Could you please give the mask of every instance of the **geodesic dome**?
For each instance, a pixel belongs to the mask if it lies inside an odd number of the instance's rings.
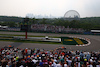
[[[77,11],[73,10],[71,10],[67,11],[64,15],[64,18],[68,18],[71,19],[69,18],[74,19],[79,19],[80,17],[79,13]]]

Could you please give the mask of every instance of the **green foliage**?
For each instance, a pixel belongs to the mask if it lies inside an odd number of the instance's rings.
[[[100,17],[85,17],[87,18],[82,18],[79,20],[75,20],[69,21],[65,19],[61,18],[52,18],[54,19],[46,18],[37,19],[35,18],[29,18],[28,25],[37,24],[47,24],[59,26],[63,26],[73,28],[81,28],[88,31],[92,29],[100,29]],[[6,25],[10,27],[20,27],[24,22],[23,23],[24,19],[25,18],[18,17],[14,17],[4,16],[0,16],[0,25]]]
[[[0,21],[1,21],[5,22],[3,21],[8,22],[22,22],[23,18],[19,17],[9,16],[0,16]]]
[[[5,26],[12,27],[16,27],[17,25],[17,23],[13,22],[0,22],[0,25]]]

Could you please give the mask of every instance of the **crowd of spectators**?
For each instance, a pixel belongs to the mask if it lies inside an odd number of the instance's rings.
[[[79,33],[83,33],[84,31],[84,30],[80,28],[76,29],[78,28],[68,28],[70,27],[65,28],[64,26],[58,26],[46,24],[32,24],[31,27],[31,31],[34,31],[39,32],[37,31],[44,32],[51,32],[60,33],[58,32],[66,33],[71,32],[71,33],[73,32],[76,33],[74,32]],[[5,28],[0,28],[0,30],[4,30],[13,31],[20,31],[20,28],[15,28],[17,27],[13,28],[15,27],[10,28],[9,27]]]
[[[80,51],[76,50],[78,51],[68,51],[65,47],[57,48],[53,50],[47,50],[35,48],[32,49],[28,48],[23,49],[17,48],[15,48],[10,46],[8,47],[4,47],[0,49],[0,66],[3,67],[100,67],[100,52],[94,52]]]
[[[64,26],[57,26],[45,24],[35,24],[31,25],[31,30],[34,31],[41,31],[54,32],[67,32],[65,33],[70,32],[77,32],[81,33],[85,31],[84,30],[79,28],[80,29],[72,28],[68,28],[70,27],[65,28]]]

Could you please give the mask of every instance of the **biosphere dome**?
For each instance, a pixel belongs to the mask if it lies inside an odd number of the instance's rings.
[[[69,18],[74,19],[79,19],[80,17],[79,13],[77,11],[73,10],[71,10],[67,11],[64,15],[64,18],[68,18],[71,19]]]

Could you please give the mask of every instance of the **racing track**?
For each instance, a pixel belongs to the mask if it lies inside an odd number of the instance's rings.
[[[67,50],[77,50],[90,51],[100,51],[100,36],[92,35],[82,35],[68,34],[60,34],[46,33],[28,33],[28,35],[42,36],[60,36],[58,37],[63,36],[72,36],[86,38],[90,39],[91,44],[88,46],[83,46],[85,47],[80,46],[70,45],[65,45],[59,44],[61,45],[55,44],[47,44],[33,43],[22,43],[12,42],[0,41],[0,48],[4,46],[12,45],[13,46],[21,48],[39,48],[51,50],[56,48],[61,47],[63,46],[67,48]],[[8,34],[21,35],[25,35],[25,33],[23,32],[4,32],[0,31],[0,34]]]

